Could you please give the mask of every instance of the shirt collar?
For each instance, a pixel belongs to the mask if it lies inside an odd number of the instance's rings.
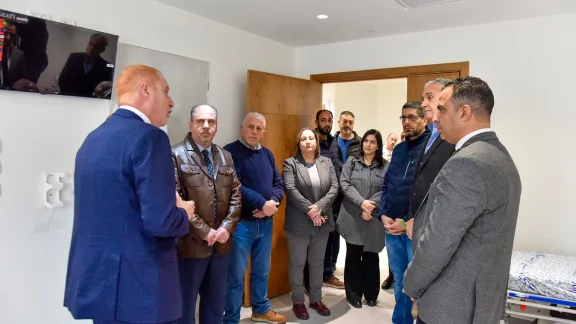
[[[455,150],[459,150],[468,140],[477,135],[483,133],[487,132],[491,132],[493,130],[490,128],[482,128],[484,129],[479,129],[475,131],[468,134],[458,141],[455,147]]]
[[[136,108],[127,105],[123,105],[117,108],[120,109],[125,109],[130,111],[134,113],[142,119],[145,123],[150,124],[151,124],[151,122],[149,118],[142,112]]]
[[[210,157],[211,155],[211,150],[212,146],[211,145],[207,148],[205,148],[195,141],[194,141],[196,145],[197,146],[200,153],[201,153],[205,150],[207,150],[209,154]]]
[[[249,145],[240,137],[239,139],[240,143],[241,143],[248,148],[252,150],[260,150],[262,146],[258,143],[256,147],[257,148],[253,148]]]

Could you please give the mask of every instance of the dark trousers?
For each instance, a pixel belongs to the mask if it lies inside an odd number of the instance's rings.
[[[416,324],[427,324],[423,321],[422,321],[418,316]]]
[[[344,279],[346,295],[349,300],[354,301],[362,301],[363,295],[367,301],[376,301],[378,297],[380,289],[379,255],[376,253],[363,251],[363,246],[346,243],[347,248],[344,273]]]
[[[137,323],[122,322],[114,321],[107,321],[94,320],[93,323],[96,324],[139,324]],[[158,324],[176,324],[179,322],[177,321],[171,321],[173,322],[157,323]]]
[[[329,235],[324,257],[323,280],[326,281],[333,278],[340,246],[340,234],[335,230],[329,233]],[[309,272],[308,267],[309,269],[308,262],[306,262],[304,270],[304,281],[306,285],[309,283],[308,276]]]
[[[200,301],[199,322],[203,324],[221,324],[223,320],[226,294],[230,255],[222,256],[215,253],[208,258],[196,259],[179,259],[179,269],[181,282],[183,302],[183,315],[178,324],[195,324],[195,314],[197,298],[200,294]]]

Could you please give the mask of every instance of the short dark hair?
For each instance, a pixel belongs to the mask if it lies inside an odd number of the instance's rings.
[[[494,96],[492,91],[486,82],[479,78],[470,76],[465,77],[461,77],[447,84],[446,87],[453,87],[452,100],[461,105],[469,105],[472,109],[473,114],[479,116],[490,117],[494,106]]]
[[[414,101],[407,101],[402,107],[402,111],[405,109],[415,109],[417,110],[417,114],[419,117],[423,117],[424,116],[423,109],[420,102]]]
[[[348,111],[343,111],[340,113],[340,117],[344,115],[349,115],[353,117],[351,118],[355,118],[354,114],[352,112]]]
[[[90,40],[96,39],[101,40],[102,44],[103,49],[104,48],[108,47],[109,42],[108,38],[105,34],[101,33],[96,33],[92,35],[91,34]]]
[[[333,119],[333,114],[330,110],[326,109],[322,109],[317,111],[315,120],[318,121],[319,121],[319,117],[322,112],[329,112],[331,115]]]

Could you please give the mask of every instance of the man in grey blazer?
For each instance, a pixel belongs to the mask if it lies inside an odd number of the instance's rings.
[[[441,93],[438,110],[434,118],[442,139],[457,146],[454,155],[448,160],[431,186],[427,196],[416,213],[414,240],[414,257],[405,274],[404,287],[406,294],[419,301],[419,324],[495,324],[504,318],[508,278],[521,192],[521,181],[516,167],[510,155],[490,127],[490,118],[494,103],[493,93],[487,84],[479,78],[465,77],[449,83]]]

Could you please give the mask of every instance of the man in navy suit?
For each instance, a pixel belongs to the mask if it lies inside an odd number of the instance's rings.
[[[194,202],[183,201],[177,196],[169,141],[166,133],[157,127],[165,125],[174,104],[168,93],[169,87],[160,72],[147,66],[136,65],[127,67],[121,74],[118,81],[119,109],[100,126],[88,135],[77,154],[75,168],[75,200],[74,223],[67,272],[64,304],[76,319],[92,319],[95,324],[128,323],[175,323],[182,315],[182,300],[177,259],[176,238],[189,234],[189,221],[194,216]]]

